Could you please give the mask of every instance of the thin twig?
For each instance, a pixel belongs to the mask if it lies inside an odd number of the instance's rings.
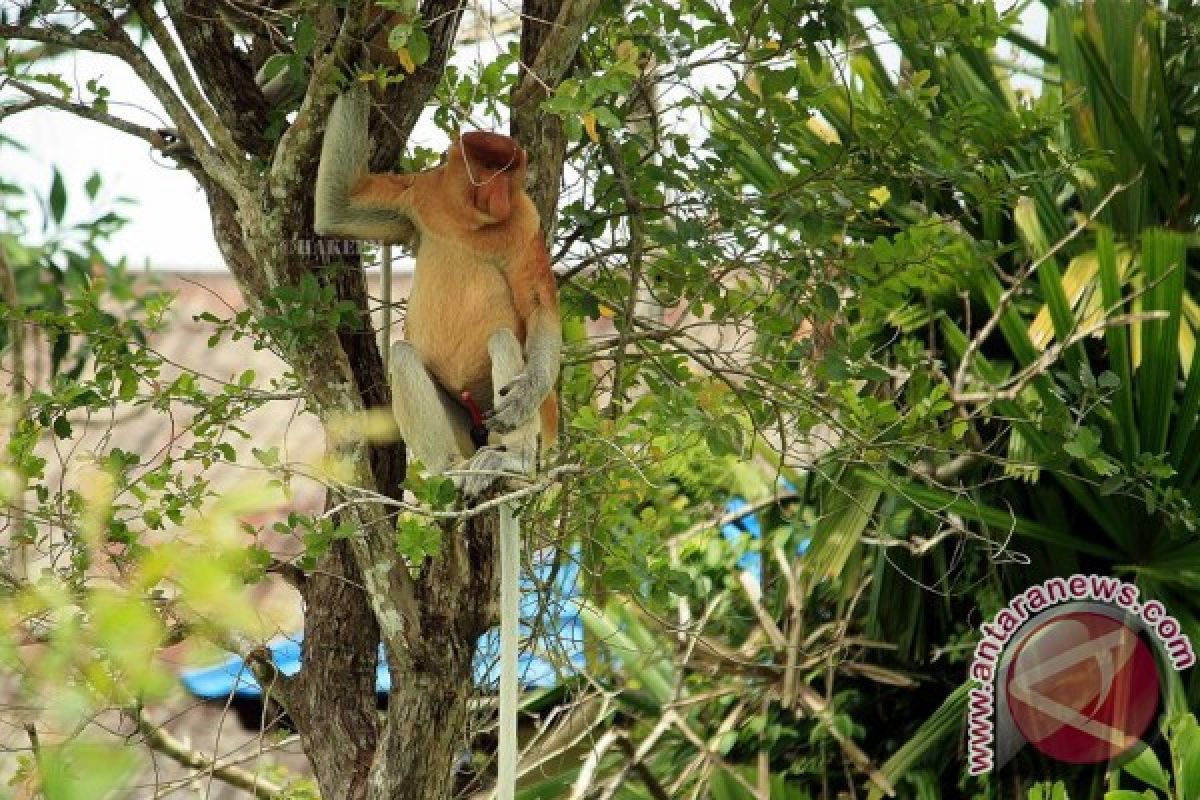
[[[1150,311],[1107,318],[1100,322],[1077,331],[1066,339],[1047,348],[1041,356],[1007,382],[1008,388],[977,392],[952,394],[952,400],[959,405],[975,405],[1015,399],[1031,381],[1043,374],[1055,363],[1062,352],[1079,342],[1111,327],[1120,327],[1142,322],[1167,319],[1169,315],[1167,311]]]
[[[731,524],[753,515],[769,507],[788,501],[796,499],[797,495],[796,491],[785,491],[774,494],[725,514],[714,520],[707,520],[696,524],[677,534],[673,534],[668,540],[672,543],[682,543],[699,534]]]
[[[191,769],[200,770],[225,783],[248,792],[261,800],[278,800],[285,796],[285,788],[264,777],[237,766],[219,764],[216,759],[190,747],[159,726],[149,721],[140,708],[128,708],[126,713],[150,748],[167,756],[181,765]]]
[[[558,483],[562,476],[581,472],[582,468],[577,465],[564,465],[549,470],[544,479],[509,493],[498,496],[476,506],[459,510],[437,510],[391,498],[363,488],[342,483],[337,485],[343,492],[359,495],[359,497],[347,500],[325,512],[325,516],[331,516],[349,507],[366,502],[386,505],[435,519],[460,520],[478,516],[501,506],[545,491]],[[444,475],[452,476],[490,475],[515,480],[523,477],[517,473],[465,469],[448,471]]]
[[[975,355],[1006,314],[1013,299],[1024,283],[1041,265],[1051,258],[1067,244],[1071,242],[1091,224],[1117,193],[1127,189],[1139,178],[1141,173],[1129,182],[1115,184],[1085,218],[1079,221],[1075,227],[1051,246],[1046,252],[1036,259],[1014,279],[1012,284],[999,298],[993,313],[969,344],[964,353],[954,379],[953,392],[960,395],[967,379],[967,373]]]
[[[569,800],[583,800],[590,794],[595,782],[601,762],[608,752],[616,743],[621,734],[620,730],[616,728],[610,728],[601,735],[592,746],[584,759],[572,788]]]
[[[42,91],[14,78],[9,78],[6,83],[24,93],[42,106],[49,106],[104,125],[146,141],[157,150],[163,150],[167,143],[158,132],[136,124],[81,103],[73,103]],[[0,109],[1,115],[4,109]]]
[[[608,782],[598,800],[612,800],[621,786],[627,778],[630,771],[638,768],[643,783],[657,800],[663,800],[667,795],[661,786],[645,768],[644,762],[658,741],[671,728],[672,720],[668,715],[663,715],[655,726],[640,743],[636,749],[629,753],[630,743],[622,736],[622,747],[626,750],[627,760],[620,770]]]

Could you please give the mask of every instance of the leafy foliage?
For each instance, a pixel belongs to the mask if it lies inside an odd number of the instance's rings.
[[[563,686],[525,699],[527,712],[546,716],[527,747],[522,797],[831,797],[840,795],[1002,798],[1007,782],[964,777],[958,748],[973,627],[1016,591],[1052,575],[1091,571],[1129,576],[1199,638],[1200,362],[1195,240],[1200,165],[1197,14],[1188,4],[1111,0],[1051,4],[1044,37],[1018,30],[1022,6],[1003,13],[990,3],[878,0],[864,2],[606,2],[583,39],[573,74],[548,90],[538,109],[563,130],[568,182],[553,234],[566,319],[563,446],[549,466],[563,476],[521,499],[530,550],[579,561],[580,586],[563,598],[546,581],[547,607],[577,608],[583,629],[582,663],[552,651]],[[265,387],[251,370],[218,387],[187,371],[172,375],[144,337],[165,321],[166,298],[135,294],[120,265],[105,266],[98,244],[119,220],[104,213],[41,246],[22,228],[1,239],[20,290],[5,319],[34,322],[50,346],[53,379],[28,393],[7,441],[17,544],[57,548],[62,564],[41,580],[13,579],[3,607],[15,632],[48,618],[46,663],[23,663],[13,637],[4,654],[32,697],[60,684],[67,722],[108,706],[136,717],[137,697],[163,697],[170,687],[150,656],[175,636],[201,635],[229,647],[256,633],[243,594],[270,571],[315,575],[329,554],[365,533],[331,513],[290,513],[259,526],[242,522],[303,472],[271,442],[251,442],[245,415],[277,401],[313,401],[309,361]],[[369,333],[362,309],[341,299],[330,276],[347,265],[323,266],[291,281],[274,278],[253,309],[202,319],[215,327],[209,347],[247,338],[288,358]],[[1192,794],[1194,719],[1172,717],[1170,767],[1149,750],[1118,773],[1021,761],[1013,784],[1033,798]],[[55,487],[48,479],[45,442],[71,442],[81,419],[116,407],[187,418],[186,434],[156,457],[103,447],[95,452],[96,487]],[[437,84],[432,121],[447,133],[481,120],[502,126],[521,75],[515,41],[488,63],[450,65]],[[414,575],[461,549],[437,522],[456,502],[450,482],[409,471],[403,515],[386,506],[388,542]],[[412,3],[388,2],[396,63],[356,76],[383,86],[411,87],[436,54]],[[46,794],[98,796],[121,783],[128,767],[72,740],[45,757],[63,775],[88,773],[94,784],[44,784]],[[316,13],[284,14],[276,31],[292,45],[263,66],[303,90],[321,57]],[[207,478],[214,466],[244,463],[265,471],[262,488],[222,497]],[[393,433],[385,419],[323,419],[331,441],[377,441]],[[763,525],[759,536],[721,537],[732,497],[753,505]],[[487,791],[489,742],[481,735],[461,780],[464,791]],[[305,108],[295,92],[271,109],[270,144]],[[298,538],[304,553],[281,564],[262,542],[268,530]],[[60,227],[71,198],[57,174],[41,202]],[[347,464],[338,462],[316,476],[344,491]],[[1195,704],[1200,684],[1185,675],[1173,702]],[[86,108],[112,109],[105,87],[91,84]],[[254,180],[273,180],[263,159],[241,159]],[[96,583],[97,562],[119,569],[116,587]],[[73,87],[52,75],[38,81],[69,99]],[[431,153],[417,149],[404,164],[428,165]],[[13,56],[5,69],[34,80]]]

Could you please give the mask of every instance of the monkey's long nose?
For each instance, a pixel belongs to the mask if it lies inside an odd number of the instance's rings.
[[[481,131],[475,131],[462,134],[461,141],[464,153],[471,162],[487,169],[502,172],[514,170],[523,165],[524,153],[514,138],[505,135]]]
[[[474,187],[474,203],[476,208],[488,214],[493,220],[501,221],[508,219],[512,211],[512,206],[510,178],[501,173],[494,175],[481,186]]]

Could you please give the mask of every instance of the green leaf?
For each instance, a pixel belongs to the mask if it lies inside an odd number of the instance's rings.
[[[410,487],[421,503],[437,510],[445,509],[453,503],[457,496],[457,490],[452,480],[446,477],[435,475],[420,483],[410,478]]]
[[[1030,788],[1028,795],[1028,800],[1069,800],[1066,789],[1063,782],[1059,781],[1052,784],[1048,782],[1044,782],[1036,784]]]
[[[415,64],[419,66],[423,64],[428,60],[431,50],[431,45],[430,40],[426,32],[421,28],[417,28],[411,33],[407,43],[407,48]]]
[[[1123,326],[1109,326],[1104,333],[1111,355],[1111,364],[1120,382],[1113,408],[1118,424],[1118,430],[1121,440],[1121,450],[1127,463],[1131,463],[1139,451],[1139,434],[1135,414],[1132,376],[1133,366],[1128,329]],[[1107,227],[1101,227],[1098,232],[1097,241],[1098,272],[1101,286],[1103,307],[1115,314],[1122,312],[1122,279],[1119,269],[1112,231]]]
[[[412,516],[407,516],[401,519],[397,527],[396,545],[399,552],[403,555],[410,565],[419,566],[427,557],[436,555],[439,551],[441,546],[441,531],[435,526],[428,524],[419,518]]]
[[[1142,266],[1148,286],[1144,300],[1145,311],[1166,311],[1166,320],[1147,320],[1141,326],[1143,341],[1139,380],[1139,415],[1142,447],[1152,453],[1165,453],[1174,404],[1174,388],[1179,376],[1178,341],[1186,265],[1185,257],[1187,240],[1183,235],[1170,231],[1152,230],[1143,235],[1141,256]]]
[[[307,57],[312,53],[316,38],[316,29],[312,19],[305,17],[297,24],[294,40],[294,46],[296,55],[302,57]]]
[[[84,742],[69,742],[64,745],[43,747],[39,772],[42,780],[41,788],[47,800],[102,800],[121,787],[137,765],[136,752],[128,747],[108,746]]]
[[[413,34],[414,26],[410,23],[400,23],[391,27],[388,34],[388,48],[394,51],[407,47],[410,38]]]
[[[1098,435],[1091,428],[1082,428],[1077,431],[1074,439],[1064,444],[1064,450],[1071,455],[1079,459],[1089,459],[1098,452],[1100,443]]]
[[[263,65],[261,73],[262,78],[265,82],[269,82],[288,68],[294,57],[287,53],[276,53],[268,58]]]
[[[744,786],[734,778],[727,768],[718,768],[713,773],[709,782],[709,791],[713,800],[755,800],[754,794],[746,790]],[[730,731],[734,736],[735,740],[737,731]]]
[[[53,174],[49,197],[49,207],[53,221],[57,224],[61,224],[64,218],[67,201],[67,194],[65,184],[61,172],[55,167]]]
[[[1182,800],[1193,800],[1200,797],[1200,727],[1194,714],[1186,714],[1173,727],[1171,739],[1171,747],[1175,764],[1174,768],[1178,797]]]
[[[122,402],[130,402],[136,395],[139,383],[137,374],[132,369],[123,369],[120,374],[119,397]]]
[[[831,488],[828,494],[829,506],[814,533],[808,557],[813,573],[834,579],[841,574],[846,564],[857,547],[882,493],[878,486],[853,482]]]
[[[1153,749],[1149,747],[1143,747],[1137,756],[1123,765],[1124,771],[1148,785],[1161,790],[1165,792],[1169,790],[1170,781],[1167,773],[1159,761]]]

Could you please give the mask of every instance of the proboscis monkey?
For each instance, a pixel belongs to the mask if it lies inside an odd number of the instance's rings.
[[[415,174],[373,174],[367,173],[369,93],[361,83],[335,102],[324,139],[316,187],[315,228],[318,233],[389,242],[403,234],[405,219],[415,225],[419,241],[403,341],[391,345],[393,409],[405,441],[428,470],[440,472],[477,451],[471,437],[472,414],[463,392],[479,407],[488,431],[511,443],[514,432],[540,431],[544,444],[554,440],[557,424],[556,384],[562,342],[556,285],[542,237],[538,213],[523,189],[527,156],[511,137],[483,132],[466,133],[452,143],[441,167]],[[462,487],[468,495],[485,487],[473,478]],[[495,468],[500,459],[487,454],[477,466]]]
[[[367,169],[369,93],[361,83],[335,101],[323,143],[315,196],[316,232],[389,242],[403,234],[405,220],[411,221],[420,237],[403,341],[391,345],[390,364],[394,416],[405,441],[427,469],[438,473],[470,456],[470,471],[461,488],[469,498],[492,483],[496,470],[529,470],[539,430],[544,443],[554,440],[557,426],[556,384],[562,339],[556,284],[542,236],[539,215],[524,189],[526,154],[511,137],[484,132],[466,133],[452,142],[441,167],[415,174],[370,174]],[[519,562],[517,525],[508,506],[501,510],[500,540],[501,582],[501,656],[499,798],[511,798],[515,786],[517,677],[516,668]],[[482,446],[488,437],[507,449]]]

